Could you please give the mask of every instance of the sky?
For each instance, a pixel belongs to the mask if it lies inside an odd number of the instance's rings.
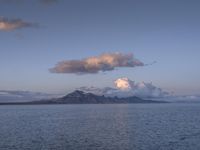
[[[114,81],[119,78],[125,77],[137,82],[151,82],[155,85],[169,92],[173,92],[178,95],[200,95],[200,71],[199,67],[200,63],[200,46],[199,42],[200,38],[200,1],[196,0],[101,0],[16,0],[0,0],[0,90],[22,90],[35,91],[50,93],[58,93],[69,92],[76,88],[86,86],[94,86],[100,88],[114,86]],[[73,63],[81,65],[91,58],[98,58],[98,63],[102,55],[113,55],[118,54],[131,57],[130,60],[133,66],[117,64],[114,67],[101,61],[105,65],[96,72],[86,72],[82,73],[63,71],[64,72],[55,71],[56,66],[62,63],[65,65],[71,64],[71,60],[76,60]],[[136,60],[144,65],[133,65]],[[150,64],[156,61],[156,63]]]

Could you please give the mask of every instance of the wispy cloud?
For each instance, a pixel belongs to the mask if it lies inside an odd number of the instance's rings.
[[[53,73],[65,73],[84,74],[95,74],[100,72],[100,71],[104,72],[107,71],[111,71],[118,67],[129,67],[144,66],[144,63],[139,60],[135,58],[134,58],[133,54],[112,53],[111,53],[106,53],[99,56],[95,56],[87,58],[80,60],[69,60],[58,62],[54,68],[48,69]]]
[[[17,4],[23,2],[25,0],[0,0],[0,2],[13,4]]]
[[[27,0],[0,0],[0,2],[11,4],[18,4],[26,2],[30,2]],[[59,2],[59,0],[35,0],[33,1],[45,4],[51,4]]]
[[[27,22],[20,19],[10,19],[2,17],[0,17],[0,30],[5,31],[10,31],[23,28],[33,27],[37,27],[38,25],[33,23]]]
[[[24,91],[16,91],[4,90],[0,90],[0,102],[16,102],[31,101],[45,99],[54,98],[52,97],[57,97],[60,95],[52,94],[42,93],[38,92]]]

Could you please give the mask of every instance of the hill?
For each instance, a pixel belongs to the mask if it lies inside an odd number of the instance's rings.
[[[146,100],[144,100],[138,97],[134,96],[123,98],[113,97],[109,97],[101,96],[90,93],[86,93],[82,91],[77,90],[73,92],[66,95],[66,96],[59,98],[51,99],[47,100],[33,101],[30,103],[34,104],[105,104],[122,103],[160,103],[160,101]]]

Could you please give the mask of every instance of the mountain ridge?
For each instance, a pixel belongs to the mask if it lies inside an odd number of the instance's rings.
[[[31,101],[32,102],[22,102],[0,103],[0,105],[10,105],[31,104],[113,104],[138,103],[164,103],[163,101],[145,100],[135,96],[128,97],[124,98],[114,97],[106,97],[103,95],[96,95],[92,93],[88,93],[78,90],[76,90],[62,97],[58,98],[47,99]]]
[[[75,91],[68,94],[64,96],[59,98],[55,98],[47,100],[33,101],[30,103],[36,103],[41,104],[39,103],[54,104],[106,104],[123,103],[161,103],[161,101],[147,100],[142,99],[138,97],[134,96],[124,98],[114,97],[106,97],[103,95],[96,95],[92,93],[86,93],[82,91],[78,90],[75,90]]]

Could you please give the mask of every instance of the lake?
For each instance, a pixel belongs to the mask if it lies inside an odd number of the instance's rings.
[[[169,104],[93,104],[71,105],[14,105],[0,106],[0,150],[200,150],[200,104],[185,104],[171,103]]]

